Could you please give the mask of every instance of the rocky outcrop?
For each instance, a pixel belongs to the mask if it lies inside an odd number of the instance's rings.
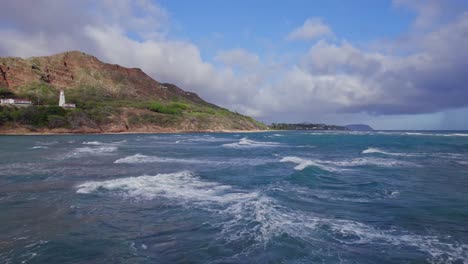
[[[159,83],[150,77],[138,68],[126,68],[119,65],[106,63],[102,62],[95,57],[79,51],[71,51],[50,56],[40,57],[34,57],[26,59],[10,57],[0,58],[0,86],[8,88],[14,92],[21,87],[36,82],[44,82],[61,89],[72,89],[84,85],[99,87],[105,90],[111,94],[119,95],[124,94],[130,97],[135,97],[156,98],[166,100],[179,97],[198,103],[205,103],[197,94],[185,91],[173,84]]]

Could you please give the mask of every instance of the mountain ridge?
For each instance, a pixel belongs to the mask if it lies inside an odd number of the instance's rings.
[[[11,95],[30,99],[37,105],[30,108],[47,112],[51,106],[58,104],[58,91],[64,89],[68,102],[76,104],[78,109],[74,110],[57,111],[61,113],[62,126],[51,125],[49,114],[44,115],[41,122],[29,122],[24,109],[18,109],[13,106],[3,106],[0,118],[0,131],[30,130],[47,132],[51,131],[76,133],[123,132],[159,132],[178,131],[183,132],[196,131],[257,130],[266,129],[264,125],[249,117],[238,114],[205,101],[195,93],[184,90],[173,84],[160,82],[150,77],[139,68],[127,68],[119,65],[102,62],[96,57],[80,51],[69,51],[48,56],[32,57],[26,59],[15,57],[0,57],[0,80],[1,96]],[[81,119],[89,119],[81,125],[76,125],[75,117],[80,111]],[[23,119],[14,119],[14,116],[26,115]]]

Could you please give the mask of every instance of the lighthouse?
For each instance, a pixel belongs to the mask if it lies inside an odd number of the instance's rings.
[[[76,108],[76,105],[74,104],[67,104],[65,100],[65,96],[64,91],[62,88],[60,91],[59,102],[59,106],[65,108]]]

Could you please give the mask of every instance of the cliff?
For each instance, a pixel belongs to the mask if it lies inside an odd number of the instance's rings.
[[[196,94],[182,89],[173,84],[161,83],[153,79],[138,68],[126,68],[119,65],[105,63],[93,56],[77,51],[71,51],[50,56],[26,58],[0,57],[0,97],[19,97],[32,100],[36,106],[25,108],[10,106],[0,106],[0,133],[26,133],[30,132],[43,133],[54,132],[58,133],[115,132],[164,132],[250,130],[266,129],[264,125],[249,117],[234,113],[205,101]],[[60,109],[56,107],[61,88],[65,91],[68,103],[75,103],[78,109]]]

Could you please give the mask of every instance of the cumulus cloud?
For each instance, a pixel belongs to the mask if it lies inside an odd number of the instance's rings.
[[[257,67],[260,65],[260,61],[259,56],[255,54],[243,49],[235,49],[229,50],[219,52],[215,58],[215,60],[220,62],[228,66],[239,67],[245,69],[252,69]]]
[[[287,35],[287,39],[292,41],[297,40],[306,40],[315,39],[319,37],[329,36],[333,36],[333,33],[330,27],[321,20],[323,19],[314,17],[315,18],[308,18],[301,27],[295,29]]]

